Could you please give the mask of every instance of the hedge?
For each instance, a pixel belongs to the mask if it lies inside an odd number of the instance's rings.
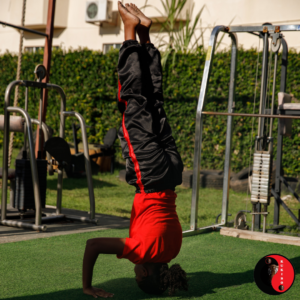
[[[76,110],[85,117],[87,125],[91,126],[88,130],[89,143],[101,143],[107,130],[112,127],[120,128],[121,116],[117,109],[116,97],[117,93],[117,73],[118,51],[112,51],[105,55],[103,53],[84,49],[64,51],[55,50],[52,55],[50,82],[55,83],[62,86],[67,96],[67,110]],[[180,153],[186,168],[191,169],[193,164],[196,109],[205,59],[205,53],[200,51],[195,54],[177,54],[174,66],[171,59],[167,63],[163,76],[163,83],[165,102],[164,106]],[[258,112],[260,89],[260,82],[261,54],[254,49],[248,50],[239,49],[238,56],[235,102],[235,112],[242,112],[247,113]],[[215,116],[204,116],[204,123],[202,153],[202,167],[210,169],[223,169],[225,146],[226,125],[227,117]],[[227,111],[227,104],[230,69],[230,51],[223,51],[215,55],[212,71],[209,83],[205,111]],[[254,138],[257,132],[257,119],[240,117],[234,117],[232,149],[232,170],[236,172],[248,166],[251,162],[250,153],[253,153]],[[286,176],[298,176],[300,169],[298,152],[300,148],[300,122],[293,120],[292,138],[284,137],[284,148],[283,165]],[[5,89],[9,82],[15,80],[17,65],[17,56],[6,52],[0,56],[0,97],[4,98]],[[297,75],[300,65],[300,55],[294,51],[290,51],[289,56],[287,86],[287,92],[293,94],[295,98],[300,99],[300,79]],[[46,120],[48,125],[52,127],[57,135],[59,124],[59,98],[54,91],[49,91],[49,96]],[[43,51],[35,53],[25,53],[23,57],[22,72],[22,78],[29,80],[34,80],[34,66],[43,62]],[[37,117],[39,91],[29,90],[29,112],[32,117]],[[71,124],[73,120],[67,118],[66,127],[66,141],[72,142]],[[255,104],[254,99],[256,68],[258,54],[260,59]],[[274,156],[276,153],[277,120],[273,126],[274,145]],[[15,138],[15,147],[21,147],[23,139],[22,135],[17,134]],[[121,151],[117,140],[117,157],[121,160]],[[280,84],[280,66],[277,78],[277,94]],[[23,93],[18,105],[24,106]],[[272,87],[270,85],[270,94],[267,100],[270,104]],[[0,135],[0,144],[4,136]]]

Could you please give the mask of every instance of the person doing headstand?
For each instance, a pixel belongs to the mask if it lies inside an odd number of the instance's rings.
[[[121,144],[123,156],[126,160],[126,181],[137,188],[133,204],[130,221],[129,238],[95,238],[87,241],[83,262],[83,293],[96,297],[112,297],[113,294],[92,286],[93,268],[99,254],[116,254],[118,258],[126,258],[136,265],[134,269],[138,286],[145,292],[151,294],[160,294],[168,289],[170,295],[179,289],[188,290],[186,273],[178,264],[168,267],[168,263],[178,255],[182,242],[182,229],[177,216],[175,202],[176,196],[175,187],[182,182],[183,165],[163,108],[162,79],[162,71],[159,52],[150,41],[149,32],[152,21],[148,18],[133,4],[126,4],[126,8],[118,1],[118,7],[124,26],[125,40],[120,50],[118,66],[119,85],[118,100],[118,107],[123,116],[121,125],[118,134]],[[140,39],[140,45],[136,40],[136,30]]]

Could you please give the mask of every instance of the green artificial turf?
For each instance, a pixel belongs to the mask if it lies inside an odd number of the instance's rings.
[[[284,255],[291,260],[296,272],[296,278],[294,284],[290,290],[284,294],[280,295],[280,299],[299,299],[300,281],[300,264],[299,247],[294,246],[246,240],[222,236],[218,232],[214,232],[190,237],[184,238],[181,253],[171,262],[181,264],[188,274],[190,287],[188,292],[179,292],[176,296],[170,297],[166,294],[159,297],[152,297],[145,294],[137,288],[134,278],[133,264],[125,259],[118,260],[114,255],[100,255],[95,266],[93,284],[115,294],[114,299],[229,299],[273,299],[273,297],[263,293],[256,287],[253,277],[253,271],[257,262],[264,256],[273,253]],[[82,261],[86,239],[103,236],[108,237],[125,237],[128,233],[128,229],[117,229],[32,240],[0,245],[0,299],[18,299],[22,300],[33,299],[73,299],[94,299],[83,294],[81,288],[81,275]]]

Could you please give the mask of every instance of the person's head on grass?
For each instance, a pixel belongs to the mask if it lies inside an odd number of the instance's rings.
[[[142,264],[136,264],[134,270],[136,274],[136,281],[140,289],[144,291],[145,293],[158,295],[161,294],[168,289],[170,295],[174,294],[177,290],[188,290],[188,285],[187,281],[186,272],[181,268],[179,264],[174,264],[169,269],[168,264],[164,263],[146,263]]]

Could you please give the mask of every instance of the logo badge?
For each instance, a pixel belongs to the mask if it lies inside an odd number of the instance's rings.
[[[261,291],[270,295],[277,295],[282,294],[289,290],[293,284],[295,277],[295,273],[294,268],[290,261],[285,257],[281,255],[277,254],[270,254],[260,259],[255,268],[254,273],[254,278],[257,285]]]

